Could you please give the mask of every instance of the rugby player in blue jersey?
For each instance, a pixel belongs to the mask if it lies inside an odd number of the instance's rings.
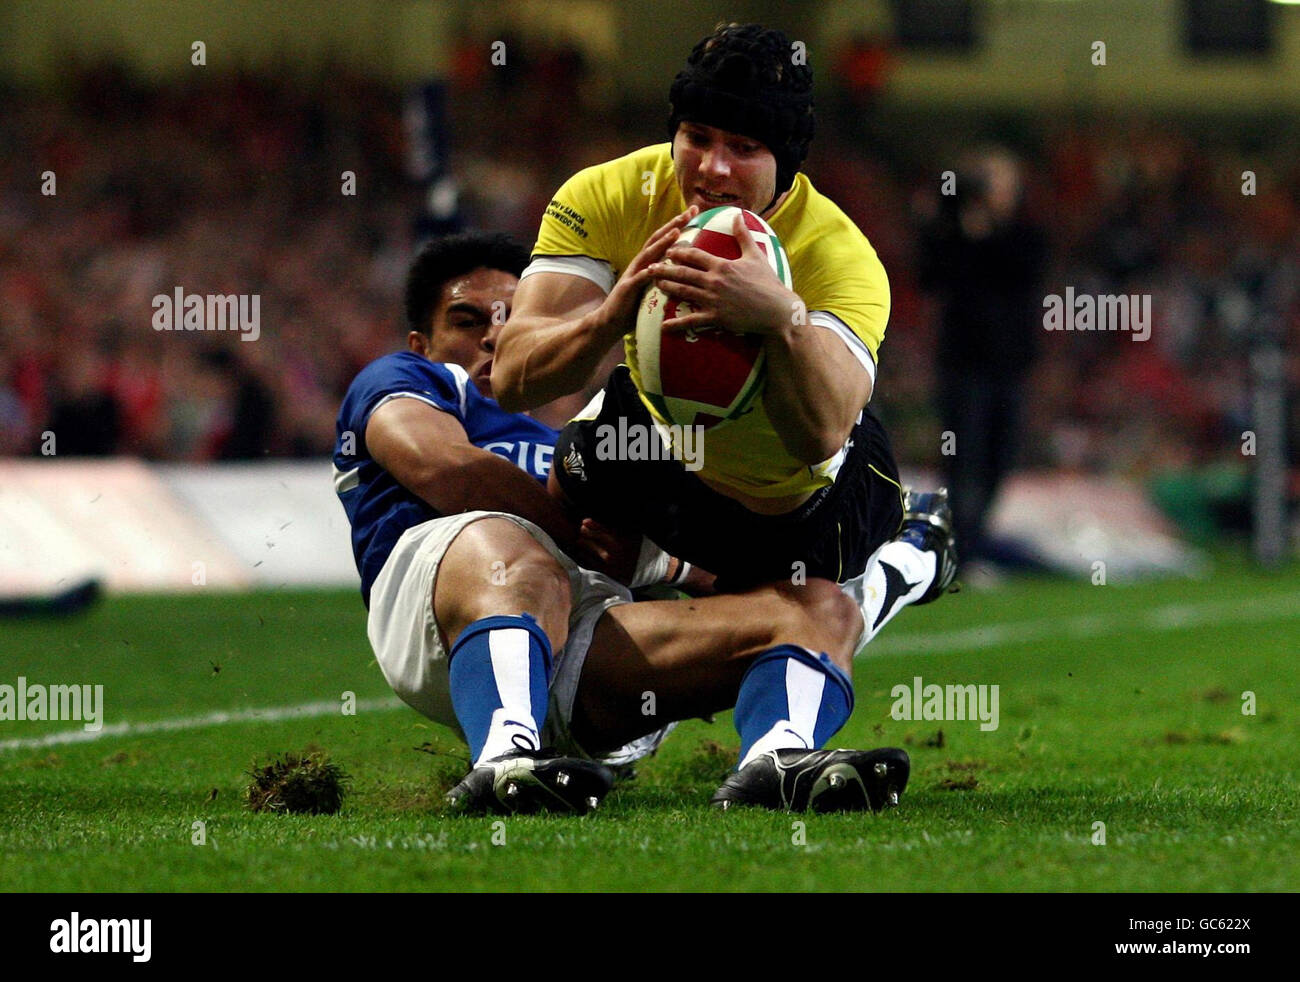
[[[345,396],[336,425],[335,485],[352,527],[352,543],[369,612],[368,635],[385,677],[401,698],[419,712],[460,732],[470,747],[471,771],[447,796],[455,806],[472,811],[590,811],[613,783],[611,768],[652,752],[674,722],[734,707],[743,755],[770,751],[786,763],[735,801],[796,810],[875,809],[896,803],[909,774],[903,750],[817,750],[847,721],[853,707],[852,649],[864,625],[857,605],[828,580],[775,584],[727,596],[631,603],[629,589],[606,573],[580,567],[572,557],[584,554],[582,529],[545,490],[557,431],[527,415],[503,411],[491,397],[490,376],[495,343],[529,254],[503,237],[464,235],[441,238],[427,245],[412,265],[407,287],[408,349],[379,358],[360,372]],[[630,579],[637,583],[672,576],[673,562],[647,548]]]

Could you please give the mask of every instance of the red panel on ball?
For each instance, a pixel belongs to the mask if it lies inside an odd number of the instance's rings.
[[[762,349],[763,339],[761,335],[739,334],[715,328],[699,331],[664,331],[661,341],[659,367],[663,395],[700,402],[725,409],[741,392]]]
[[[725,234],[708,229],[701,229],[694,239],[691,245],[715,256],[726,259],[736,259],[740,257],[741,251],[739,242],[729,233]]]

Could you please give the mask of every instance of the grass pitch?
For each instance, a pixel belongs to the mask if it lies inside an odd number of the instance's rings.
[[[1300,889],[1300,676],[1294,662],[1300,630],[1300,571],[1257,575],[1229,558],[1212,579],[1125,587],[1042,581],[1018,584],[992,594],[963,594],[899,615],[856,668],[857,711],[836,746],[904,745],[912,755],[912,779],[900,808],[884,815],[795,816],[746,810],[716,815],[705,804],[739,745],[729,718],[689,722],[591,817],[464,818],[443,815],[441,796],[465,768],[464,750],[448,732],[394,702],[367,647],[361,600],[350,592],[112,598],[79,620],[4,623],[0,683],[104,684],[105,731],[93,742],[37,743],[82,728],[78,722],[0,721],[0,888],[12,891],[550,890],[1277,891]],[[250,812],[243,802],[251,769],[287,751],[323,750],[353,778],[340,813],[318,816]],[[999,726],[985,732],[976,721],[895,720],[891,690],[917,676],[928,684],[999,685]],[[297,707],[288,718],[256,719],[241,710]],[[356,715],[342,714],[346,691],[357,699]]]

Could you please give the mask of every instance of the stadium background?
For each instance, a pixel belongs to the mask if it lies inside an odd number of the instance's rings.
[[[1269,451],[1289,454],[1259,504],[1272,514],[1295,491],[1300,314],[1300,6],[1227,0],[1026,0],[774,3],[433,2],[30,2],[0,5],[0,593],[57,591],[98,564],[114,595],[83,618],[3,622],[3,678],[105,683],[106,728],[93,734],[65,721],[0,721],[0,885],[12,890],[497,889],[1295,890],[1300,857],[1296,828],[1296,565],[1263,576],[1246,562],[1256,472]],[[437,821],[438,795],[462,770],[454,738],[397,704],[372,662],[356,590],[295,590],[326,571],[356,580],[327,462],[338,399],[359,366],[401,344],[400,283],[420,233],[457,222],[532,239],[548,196],[573,170],[663,138],[667,85],[689,46],[722,18],[771,22],[805,43],[817,80],[818,130],[806,171],[870,236],[890,276],[893,304],[875,400],[906,470],[934,475],[942,464],[933,361],[938,305],[918,287],[919,208],[966,147],[998,139],[1026,160],[1030,210],[1049,235],[1047,292],[1152,293],[1153,335],[1044,333],[1030,393],[1014,523],[1065,545],[1079,578],[1018,580],[903,614],[857,664],[858,709],[844,742],[907,746],[915,762],[906,805],[891,816],[809,818],[810,851],[791,849],[789,816],[743,815],[719,831],[702,805],[732,758],[730,725],[689,722],[631,788],[611,796],[607,823],[512,819],[513,850],[488,851],[482,824]],[[240,802],[250,756],[323,745],[358,778],[338,821],[248,814]],[[1001,729],[891,719],[890,687],[923,672],[927,680],[1002,684]],[[151,298],[174,291],[261,296],[261,336],[153,331]],[[1124,553],[1197,575],[1100,590],[1092,564]],[[1258,415],[1251,352],[1270,340],[1282,351],[1283,408]],[[1256,550],[1292,553],[1294,531],[1273,523]],[[339,716],[340,690],[357,695],[360,715]],[[200,818],[222,850],[195,849]],[[1111,849],[1097,849],[1095,820],[1109,822]],[[1259,715],[1245,715],[1236,694],[1259,694]],[[1259,432],[1258,456],[1242,454],[1244,432]],[[1156,519],[1152,502],[1172,507],[1178,527]],[[1258,53],[1193,51],[1230,42]],[[1243,171],[1257,175],[1257,194],[1242,195]]]

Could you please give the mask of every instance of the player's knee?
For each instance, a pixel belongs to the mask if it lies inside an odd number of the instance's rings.
[[[809,640],[800,643],[824,650],[834,658],[851,657],[854,644],[862,629],[862,617],[859,607],[837,584],[825,579],[813,578],[798,586],[788,585],[787,593],[797,604],[799,629]]]
[[[815,608],[815,616],[819,623],[826,625],[829,631],[850,645],[862,631],[862,617],[860,607],[838,584],[828,580],[817,579],[806,585],[816,584],[812,602]]]
[[[555,649],[561,648],[567,639],[567,628],[571,602],[570,584],[567,571],[539,544],[536,548],[508,563],[504,571],[504,585],[510,596],[509,603],[534,616],[547,634]]]
[[[527,530],[508,520],[486,519],[466,527],[449,548],[439,573],[434,600],[440,626],[452,638],[467,625],[484,617],[528,613],[536,619],[557,651],[566,641],[570,601],[569,576],[559,562]]]

